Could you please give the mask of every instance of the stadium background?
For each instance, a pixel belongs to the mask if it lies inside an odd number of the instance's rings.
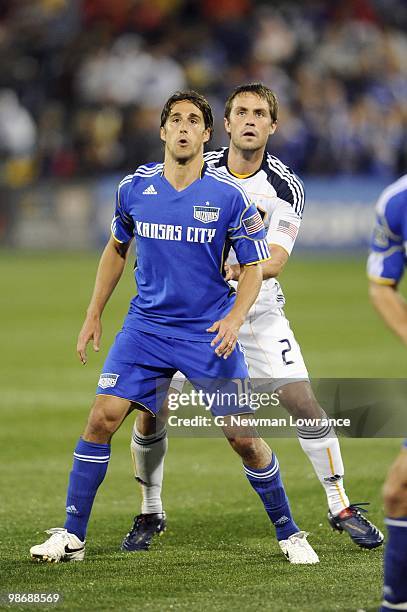
[[[305,216],[297,246],[281,280],[287,297],[287,311],[313,377],[405,377],[406,351],[381,325],[368,303],[363,263],[373,221],[373,204],[382,187],[406,171],[407,5],[401,0],[258,2],[251,0],[18,0],[0,3],[0,322],[2,343],[1,443],[2,473],[0,592],[62,592],[61,609],[214,609],[249,609],[311,611],[372,609],[380,600],[381,551],[368,555],[326,528],[324,497],[294,439],[274,441],[296,517],[309,532],[322,561],[317,568],[290,568],[277,551],[258,503],[245,484],[238,462],[222,440],[174,439],[170,445],[164,494],[170,519],[169,532],[147,556],[126,558],[115,551],[138,508],[127,448],[131,424],[130,418],[117,435],[110,472],[96,502],[89,534],[88,562],[79,566],[33,567],[26,557],[29,546],[41,536],[41,530],[59,523],[72,449],[84,421],[104,355],[122,319],[134,289],[130,265],[105,315],[103,347],[84,370],[75,362],[75,341],[91,290],[97,259],[107,236],[116,182],[140,163],[161,158],[158,125],[162,103],[176,89],[191,86],[208,96],[217,118],[213,147],[226,144],[222,123],[224,100],[234,85],[260,79],[275,90],[280,100],[279,126],[269,148],[304,179],[307,193]],[[397,440],[342,440],[352,501],[372,501],[371,518],[382,525],[380,489],[387,468],[399,445]]]

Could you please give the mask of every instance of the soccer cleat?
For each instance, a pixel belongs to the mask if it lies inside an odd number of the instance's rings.
[[[155,535],[161,536],[164,532],[166,528],[166,514],[164,513],[141,514],[135,517],[133,527],[122,542],[121,549],[128,552],[137,551],[145,551],[149,550],[152,540]]]
[[[72,561],[83,561],[85,552],[85,542],[82,542],[75,534],[69,533],[65,528],[53,528],[46,531],[51,537],[46,540],[43,544],[33,546],[30,550],[31,557],[39,562],[49,562],[54,563]]]
[[[341,532],[346,531],[357,545],[363,548],[372,549],[382,545],[384,541],[384,537],[380,530],[365,517],[361,514],[368,511],[360,506],[369,504],[365,503],[352,504],[340,512],[337,516],[333,516],[331,512],[328,512],[328,520],[333,529]]]
[[[319,557],[308,542],[307,539],[308,533],[304,531],[299,531],[299,532],[292,534],[288,539],[279,541],[280,548],[290,563],[297,564],[314,564],[319,563]]]

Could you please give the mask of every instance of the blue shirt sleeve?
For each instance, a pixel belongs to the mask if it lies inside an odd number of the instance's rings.
[[[235,202],[234,213],[231,220],[231,225],[228,230],[229,236],[239,264],[253,264],[271,259],[266,237],[266,233],[262,219],[255,205],[250,203],[247,197],[238,194]]]
[[[403,207],[397,206],[397,201],[390,199],[387,205],[385,213],[377,215],[376,221],[371,242],[371,247],[367,265],[367,270],[369,278],[378,284],[393,285],[397,285],[400,281],[404,273],[406,263],[405,252],[405,245],[407,242],[407,207]]]
[[[131,188],[132,180],[126,177],[126,178],[122,180],[118,187],[116,194],[116,203],[114,216],[111,225],[111,231],[115,240],[121,243],[127,243],[134,237],[134,222],[131,216],[126,212],[128,200],[128,195]]]

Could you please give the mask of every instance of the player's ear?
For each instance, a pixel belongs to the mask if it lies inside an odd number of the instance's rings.
[[[211,135],[211,131],[210,128],[206,128],[204,131],[203,140],[204,143],[207,143],[210,139]]]
[[[270,131],[269,133],[270,135],[274,134],[277,128],[277,120],[276,120],[274,121],[273,121],[270,127]]]
[[[160,139],[164,142],[166,142],[166,134],[165,127],[160,127]]]
[[[231,131],[230,127],[230,123],[227,117],[224,117],[224,126],[226,131],[230,136]]]

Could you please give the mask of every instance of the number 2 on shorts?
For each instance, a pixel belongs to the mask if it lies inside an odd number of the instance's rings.
[[[286,343],[287,347],[282,350],[282,359],[284,364],[286,365],[290,365],[294,363],[295,362],[291,360],[287,360],[286,356],[288,352],[292,350],[292,348],[289,340],[287,338],[285,339],[279,340],[280,343]]]

